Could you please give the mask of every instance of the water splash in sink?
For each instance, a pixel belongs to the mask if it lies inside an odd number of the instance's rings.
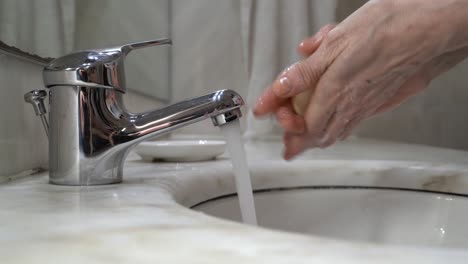
[[[241,135],[239,119],[231,122],[227,123],[220,127],[226,139],[229,152],[230,152],[233,168],[233,173],[234,173],[240,208],[243,222],[248,224],[257,225],[256,211],[253,196],[250,174],[247,163],[246,155]]]

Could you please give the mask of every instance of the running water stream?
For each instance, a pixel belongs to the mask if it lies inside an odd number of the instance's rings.
[[[239,119],[220,126],[221,130],[226,138],[228,149],[230,153],[233,168],[241,213],[243,222],[252,225],[257,225],[257,221],[250,174],[249,172],[246,155],[243,142],[241,135],[240,124]]]

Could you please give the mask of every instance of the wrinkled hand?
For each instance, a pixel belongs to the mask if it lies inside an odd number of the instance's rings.
[[[291,66],[282,73],[278,77],[259,99],[254,111],[255,115],[259,117],[269,114],[275,114],[284,131],[285,159],[291,159],[308,148],[317,147],[328,147],[339,139],[345,139],[356,126],[366,119],[377,114],[391,109],[399,105],[408,98],[424,89],[432,79],[462,61],[468,54],[468,48],[451,49],[448,45],[450,36],[436,18],[442,2],[434,0],[424,6],[425,0],[401,1],[382,0],[369,2],[337,26],[330,25],[323,28],[314,36],[301,43],[299,51],[308,58]],[[302,93],[307,93],[304,112],[301,116],[294,111],[293,98]]]

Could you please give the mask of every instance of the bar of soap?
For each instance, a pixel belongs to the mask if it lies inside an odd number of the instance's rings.
[[[312,93],[312,91],[311,90],[307,90],[297,95],[292,98],[292,102],[293,108],[296,113],[301,116],[304,116],[304,114],[308,105],[310,97]]]

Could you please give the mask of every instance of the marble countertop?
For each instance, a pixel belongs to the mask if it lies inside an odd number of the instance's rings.
[[[388,246],[335,240],[254,227],[218,219],[187,208],[197,203],[219,195],[234,192],[230,161],[224,157],[216,161],[193,163],[145,163],[132,155],[126,163],[123,183],[114,185],[79,187],[49,185],[46,172],[0,185],[0,254],[2,263],[238,263],[457,263],[464,263],[468,258],[468,250],[457,250]],[[305,171],[328,172],[331,176],[315,177],[313,182],[324,183],[336,181],[345,184],[377,182],[373,175],[380,175],[380,183],[463,193],[468,186],[463,173],[455,175],[451,171],[468,171],[468,152],[370,140],[353,139],[328,149],[310,151],[294,162],[288,163],[280,160],[281,144],[273,142],[251,142],[247,146],[250,167],[263,172],[253,176],[254,188],[269,187],[274,183],[266,176],[269,169],[287,172],[289,168],[300,167]],[[418,173],[392,177],[408,166],[429,171],[421,178]],[[311,177],[301,178],[291,181],[286,177],[277,177],[274,184],[286,185],[303,181],[311,181]],[[364,164],[371,164],[368,168],[371,172],[347,176],[353,167]]]

